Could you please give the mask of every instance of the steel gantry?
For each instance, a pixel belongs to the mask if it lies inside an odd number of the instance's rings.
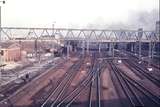
[[[155,31],[144,31],[142,28],[137,30],[121,30],[123,29],[118,30],[98,29],[82,29],[62,28],[36,28],[18,27],[2,27],[1,31],[2,33],[2,40],[17,41],[21,40],[22,41],[34,40],[35,41],[39,40],[40,41],[55,41],[59,44],[63,43],[65,46],[67,50],[67,55],[69,58],[69,54],[72,48],[71,43],[71,41],[76,41],[76,43],[80,43],[81,45],[82,50],[82,54],[84,54],[86,49],[87,53],[89,53],[90,48],[90,44],[95,43],[93,44],[97,44],[99,52],[101,52],[101,48],[103,43],[108,43],[107,45],[109,49],[109,54],[114,57],[114,48],[117,42],[118,43],[130,43],[131,45],[131,51],[133,51],[138,54],[138,55],[141,60],[142,56],[142,51],[141,47],[142,43],[148,43],[149,45],[148,55],[149,59],[150,60],[153,56],[154,47],[155,43],[159,43],[160,38],[160,34]],[[138,52],[136,52],[137,50],[137,45],[138,47]]]
[[[2,39],[5,40],[15,40],[18,38],[22,38],[25,40],[44,39],[49,40],[54,39],[68,41],[72,40],[76,41],[99,42],[139,42],[159,42],[160,38],[160,35],[155,33],[155,31],[143,31],[143,29],[137,30],[116,30],[98,29],[77,29],[59,28],[34,28],[16,27],[2,27]],[[53,31],[54,29],[54,33],[53,35]]]

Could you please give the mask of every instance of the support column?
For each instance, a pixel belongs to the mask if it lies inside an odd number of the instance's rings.
[[[112,53],[112,42],[110,42],[109,45],[109,54],[111,57]]]
[[[41,62],[41,46],[38,53],[38,60],[40,64]]]
[[[77,43],[73,44],[75,45],[74,48],[74,52],[77,52]]]
[[[2,72],[1,74],[2,70],[2,66],[0,69],[0,82],[2,78]],[[1,82],[0,84],[1,86]],[[0,64],[1,64],[1,63],[0,62]]]
[[[154,56],[155,46],[156,45],[154,41],[152,47],[152,52],[151,57],[153,60]]]
[[[69,58],[70,50],[70,42],[68,42],[67,45],[67,58]]]
[[[134,45],[134,54],[137,54],[137,42],[135,42]]]
[[[35,55],[37,59],[37,55],[38,45],[37,44],[38,40],[36,39],[34,44],[35,54]]]
[[[52,58],[54,58],[55,54],[54,56],[55,46],[53,41],[52,46],[52,51],[53,49],[52,54]]]
[[[139,58],[140,60],[142,55],[141,54],[141,39],[139,42]]]
[[[149,67],[151,63],[152,53],[152,42],[149,42],[149,50],[148,56],[149,58],[148,65]]]
[[[1,29],[2,31],[1,26],[1,5],[0,8],[0,45],[1,43]],[[2,54],[1,56],[2,52],[1,54],[2,50],[1,52],[1,45],[0,47],[0,66],[2,65]],[[0,81],[1,81],[1,73],[2,67],[0,67]]]
[[[84,56],[85,52],[85,41],[82,41],[82,53]]]
[[[139,29],[138,30],[138,35],[139,43],[138,41],[139,45],[139,59],[141,59],[141,55],[142,57],[141,52],[141,39],[143,35],[143,29],[141,28]]]
[[[131,43],[131,52],[135,51],[134,50],[134,43]]]
[[[78,53],[80,48],[81,50],[82,48],[82,42],[80,41],[78,41],[76,49]]]
[[[115,55],[113,54],[115,54],[114,49],[115,43],[113,41],[112,46],[112,57],[114,58]]]
[[[127,51],[127,43],[124,43],[124,50]]]
[[[109,46],[108,47],[108,43],[106,43],[102,45],[105,46],[106,51],[107,50]]]
[[[99,54],[101,51],[101,43],[99,43]]]
[[[87,41],[87,53],[89,53],[89,41]]]
[[[103,46],[104,51],[105,49],[104,53],[106,54],[106,51],[108,51],[108,43],[104,43]]]

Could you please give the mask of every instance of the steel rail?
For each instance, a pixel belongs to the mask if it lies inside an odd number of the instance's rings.
[[[147,73],[145,69],[142,68],[142,67],[135,63],[129,60],[128,61],[127,60],[128,64],[134,68],[145,77],[149,80],[153,82],[156,86],[160,87],[160,80],[159,80],[153,76]]]
[[[59,98],[60,100],[60,98],[65,91],[67,86],[68,87],[69,87],[69,83],[70,84],[77,73],[72,73],[71,75],[71,79],[70,77],[69,79],[65,85],[63,86],[62,90],[59,90],[60,92],[54,101],[52,102],[51,107],[55,107],[54,106],[57,102]],[[82,64],[82,62],[79,63],[81,64],[77,64],[79,65],[75,67],[78,68],[78,69],[73,70],[76,71],[77,71],[80,67]]]
[[[125,75],[127,78],[126,80],[131,84],[133,85],[131,86],[133,86],[146,96],[148,97],[146,98],[148,98],[154,102],[156,104],[160,106],[160,97],[155,95],[150,91],[146,88],[134,80]],[[138,84],[138,88],[137,86]],[[123,74],[123,76],[124,76],[124,75]]]
[[[136,57],[133,52],[126,51],[124,52],[130,55],[138,60],[139,59],[137,55]],[[160,70],[160,66],[156,66],[152,61],[151,65],[152,67],[157,69]],[[142,60],[145,65],[147,65],[149,62],[145,60]]]
[[[101,107],[101,89],[100,85],[101,87],[100,80],[100,72],[96,72],[98,73],[97,76],[97,98],[98,96],[97,100],[98,98],[98,104],[97,102],[98,107]]]
[[[41,107],[45,107],[45,105],[47,105],[50,100],[53,96],[53,95],[58,94],[58,90],[59,92],[61,87],[62,89],[60,90],[64,90],[64,88],[68,86],[66,84],[65,87],[63,87],[64,81],[67,81],[67,83],[69,79],[70,81],[70,76],[73,76],[69,74],[73,74],[71,73],[75,70],[73,70],[76,65],[77,67],[77,63],[79,62],[75,63],[76,64],[72,65],[70,70],[68,71],[70,72],[67,72],[64,79],[62,77],[62,80],[54,90],[48,97],[41,106]]]
[[[124,93],[128,99],[131,105],[131,106],[135,107],[136,105],[133,100],[129,93],[129,89],[128,91],[124,84],[124,82],[122,82],[122,80],[119,75],[118,76],[117,69],[116,70],[115,66],[113,66],[113,63],[109,63],[113,71],[113,72],[117,79]]]
[[[93,67],[95,66],[92,66],[91,71],[92,72],[89,72],[86,78],[84,78],[86,79],[81,82],[80,83],[69,95],[65,95],[67,96],[63,98],[63,100],[57,105],[59,106],[66,100],[71,98],[74,94],[75,92],[76,94],[79,90],[80,89],[82,88],[83,90],[83,86],[87,86],[86,85],[92,78],[92,77],[94,74]],[[95,59],[94,58],[94,60],[95,60]],[[94,64],[94,63],[93,62],[93,64]]]
[[[86,79],[81,82],[78,86],[78,87],[77,87],[68,95],[66,95],[68,96],[64,98],[58,105],[59,106],[66,100],[73,96],[73,94],[77,92],[79,90],[79,86],[81,88],[80,86],[83,86],[81,87],[85,86],[88,81],[90,81],[90,80],[94,74],[94,73],[95,59],[93,57],[93,64],[92,62],[93,65],[91,69],[91,72],[88,74]],[[91,77],[90,78],[90,76],[91,76]],[[87,78],[88,78],[88,79],[87,80]]]
[[[89,95],[89,106],[87,107],[92,107],[92,98],[93,94],[92,96],[93,89],[94,81],[92,78],[91,82],[92,81],[90,86]]]
[[[74,100],[76,100],[77,97],[87,88],[89,84],[92,85],[92,84],[91,80],[93,80],[95,78],[90,78],[92,79],[89,81],[87,82],[84,88],[80,88],[82,89],[77,93],[76,92],[76,96],[75,94],[74,96],[66,106],[67,107],[68,107],[72,104]],[[57,107],[59,107],[58,105]]]
[[[53,69],[59,65],[60,64],[55,64],[57,65],[46,70],[47,71],[39,75],[30,82],[23,86],[21,86],[23,87],[19,89],[14,93],[1,101],[0,100],[0,104],[3,104],[8,101],[8,100],[16,97],[17,98],[16,96],[21,92],[25,92],[24,91],[28,86],[32,86],[33,83],[37,81],[37,80],[41,78]],[[36,86],[35,84],[34,87]],[[14,102],[16,101],[11,101]],[[37,84],[39,84],[38,82]],[[61,64],[62,64],[62,63],[61,62]],[[19,97],[18,96],[18,98],[19,98]]]
[[[114,65],[114,63],[111,64],[114,66],[115,70],[120,79],[121,78],[123,82],[122,84],[124,83],[126,87],[126,89],[128,89],[129,93],[131,94],[131,98],[133,98],[132,96],[134,96],[135,97],[135,99],[132,99],[133,101],[137,103],[134,106],[140,106],[140,107],[142,106],[143,107],[144,105],[140,98],[139,97],[135,91],[135,90],[133,90],[132,86],[128,83],[128,81],[126,81],[126,78],[122,76],[119,72],[119,69]],[[137,104],[138,103],[138,104]]]
[[[148,97],[146,98],[148,98],[154,102],[155,104],[160,105],[160,97],[155,95],[156,94],[154,94],[149,90],[135,80],[130,77],[120,70],[119,70],[116,72],[120,74],[118,75],[121,75],[121,77],[125,78],[126,82],[127,80],[129,84],[130,82],[130,85],[134,86],[134,87],[146,96]]]
[[[96,70],[100,70],[101,71],[103,67],[103,66],[99,69],[97,69],[96,63],[93,63],[93,65],[91,69],[91,72],[87,75],[86,79],[81,82],[78,86],[79,87],[76,87],[68,96],[67,94],[65,98],[64,96],[64,99],[55,107],[59,107],[66,101],[67,102],[66,105],[66,107],[72,106],[70,105],[72,104],[75,99],[76,101],[76,99],[83,91],[84,90],[86,89],[89,84],[90,86],[90,93],[92,88],[91,87],[93,83],[97,77],[98,75],[95,73],[100,72]],[[71,99],[68,101],[66,100]]]

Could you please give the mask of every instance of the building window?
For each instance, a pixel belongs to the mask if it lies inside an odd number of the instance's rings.
[[[3,56],[4,55],[4,51],[2,49],[0,54]]]

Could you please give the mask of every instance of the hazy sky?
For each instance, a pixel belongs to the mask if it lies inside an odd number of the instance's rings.
[[[126,22],[124,21],[128,20],[128,15],[132,13],[129,12],[136,11],[145,11],[149,12],[153,10],[154,9],[158,9],[159,5],[159,0],[6,0],[6,4],[2,5],[2,3],[0,4],[2,7],[2,26],[14,26],[35,27],[51,27],[53,22],[56,22],[55,26],[58,27],[67,27],[72,25],[75,26],[85,26],[89,23],[91,23],[95,21],[96,20],[103,20],[107,23]]]

